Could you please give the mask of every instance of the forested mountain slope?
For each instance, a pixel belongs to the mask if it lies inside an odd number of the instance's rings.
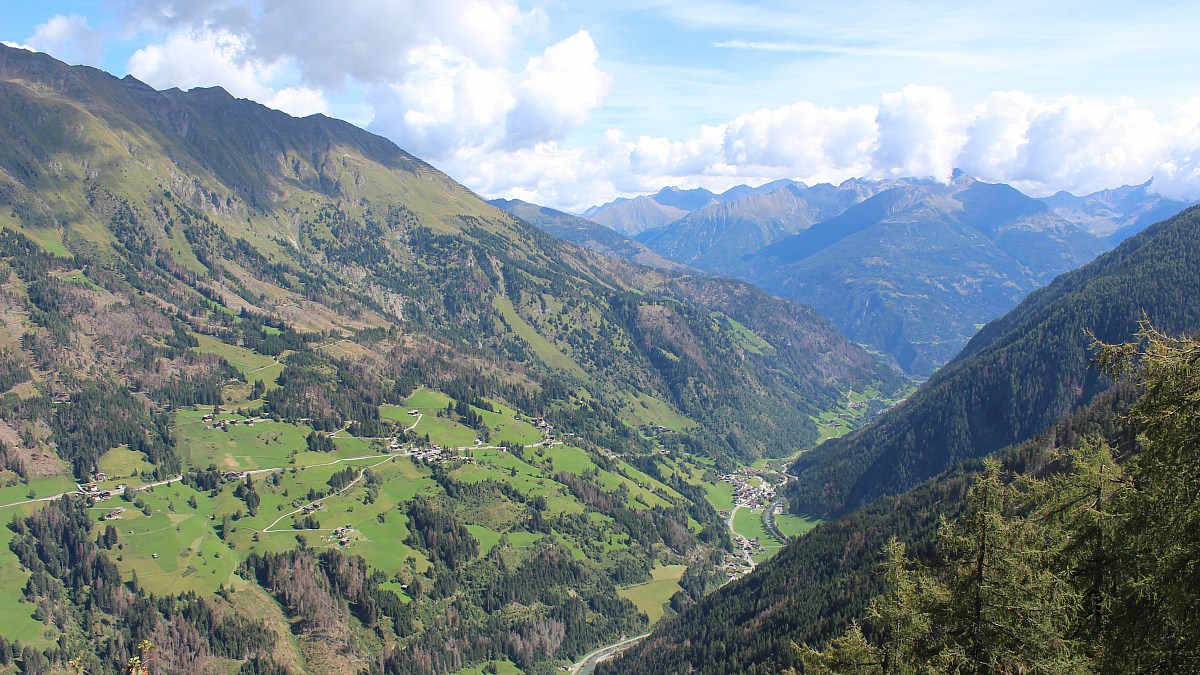
[[[897,494],[956,463],[987,454],[1041,432],[1057,418],[1086,403],[1110,385],[1106,377],[1089,367],[1089,330],[1099,339],[1117,343],[1132,335],[1143,317],[1168,334],[1200,330],[1200,303],[1194,301],[1200,291],[1200,210],[1192,208],[1143,232],[1088,265],[1059,277],[1049,286],[1034,293],[1010,313],[984,327],[955,360],[934,375],[913,396],[858,432],[826,443],[797,460],[793,508],[824,513],[843,513],[885,494]]]
[[[602,674],[648,675],[667,672],[774,674],[798,666],[797,645],[821,646],[844,631],[851,621],[862,619],[869,599],[885,587],[879,569],[885,545],[894,537],[907,544],[910,554],[927,559],[933,550],[940,517],[952,517],[962,509],[962,500],[982,465],[975,460],[953,468],[903,494],[885,497],[842,517],[818,526],[750,575],[723,588],[693,605],[655,629],[652,635],[618,659],[597,669]],[[1003,454],[1005,470],[1040,473],[1047,469],[1056,453],[1069,449],[1084,439],[1104,438],[1114,447],[1127,451],[1133,447],[1135,433],[1123,418],[1136,394],[1134,387],[1126,386],[1110,390],[1034,439]]]
[[[153,661],[152,672],[337,672],[438,673],[495,663],[546,673],[617,636],[646,630],[644,610],[617,591],[667,569],[689,587],[702,589],[729,535],[704,493],[705,477],[737,458],[790,453],[817,440],[814,416],[841,404],[848,389],[896,390],[905,379],[847,340],[815,312],[742,283],[656,270],[594,254],[501,211],[384,139],[324,116],[297,119],[213,89],[164,91],[0,45],[0,370],[0,502],[14,522],[0,534],[0,668],[63,669],[75,658],[87,672],[123,672],[134,657]]]
[[[1193,535],[1200,522],[1200,504],[1195,497],[1200,471],[1197,454],[1200,447],[1200,336],[1165,334],[1145,322],[1127,343],[1097,345],[1097,367],[1138,387],[1141,394],[1120,419],[1137,432],[1134,442],[1123,447],[1092,435],[1057,455],[1050,469],[1014,471],[990,458],[966,495],[960,512],[939,525],[934,554],[913,556],[900,541],[887,544],[881,571],[886,587],[871,600],[862,625],[852,625],[825,649],[800,648],[803,671],[815,675],[869,675],[881,661],[898,671],[949,675],[962,672],[1129,673],[1193,673],[1200,670],[1200,651],[1196,644],[1196,617],[1200,609],[1200,580],[1188,572],[1200,558],[1200,540]]]

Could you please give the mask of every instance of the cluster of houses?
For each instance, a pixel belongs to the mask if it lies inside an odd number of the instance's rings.
[[[468,463],[475,463],[475,458],[458,454],[451,448],[444,448],[437,446],[430,446],[432,447],[416,449],[412,451],[411,456],[416,460],[429,463],[445,464],[452,461],[456,461]]]
[[[335,528],[330,536],[323,538],[327,541],[337,541],[339,547],[343,547],[348,546],[351,542],[350,537],[354,530],[349,524],[343,527]]]
[[[542,432],[545,447],[552,447],[559,437],[553,432],[554,427],[550,424],[542,417],[537,417],[532,420],[533,426]]]
[[[721,562],[717,565],[717,569],[726,575],[728,581],[732,581],[751,572],[755,567],[752,556],[764,553],[765,549],[760,545],[757,538],[747,538],[733,531],[733,541],[735,553],[725,553]]]
[[[311,504],[305,505],[302,510],[304,515],[309,515],[319,510],[323,509],[323,503],[318,501]]]
[[[228,432],[229,427],[244,424],[245,426],[252,427],[257,423],[265,421],[264,419],[257,417],[253,417],[240,421],[236,419],[228,418],[217,419],[214,414],[210,413],[202,416],[202,421],[212,423],[207,427],[213,429],[219,429]]]
[[[727,581],[733,581],[751,572],[754,568],[750,561],[744,556],[740,556],[728,553],[725,553],[721,562],[717,565],[717,569],[726,575]]]
[[[756,470],[744,468],[735,473],[722,475],[718,478],[724,482],[731,483],[734,487],[734,504],[746,508],[760,508],[772,502],[776,496],[776,487],[766,480],[758,478]]]
[[[122,494],[126,488],[126,484],[119,484],[113,489],[101,489],[96,482],[77,485],[79,492],[85,496],[90,497],[95,501],[105,501],[117,494]],[[95,476],[104,476],[104,472],[99,472]]]
[[[120,519],[125,509],[124,507],[119,507],[103,515],[101,518],[102,521],[109,521],[113,520]]]
[[[227,481],[231,481],[238,480],[242,479],[246,477],[247,473],[246,471],[241,471],[234,470],[230,471],[227,471],[222,474],[223,478]]]
[[[757,538],[747,538],[734,532],[733,541],[735,549],[741,552],[743,558],[765,552],[765,550],[759,543]]]

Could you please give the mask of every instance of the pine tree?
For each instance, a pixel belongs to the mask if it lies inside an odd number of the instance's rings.
[[[998,674],[1013,673],[1092,673],[1092,660],[1072,633],[1074,617],[1080,615],[1080,593],[1053,565],[1068,540],[1057,527],[1027,517],[1027,495],[1038,492],[1038,482],[1030,479],[1006,480],[997,461],[990,460],[968,494],[964,510],[954,521],[944,521],[938,533],[938,561],[932,564],[908,561],[902,544],[894,541],[886,548],[887,559],[883,567],[888,591],[872,600],[867,614],[868,642],[857,625],[823,651],[802,650],[800,656],[808,672],[839,672],[906,675],[913,673]]]
[[[1022,515],[1026,492],[1037,482],[1027,478],[1009,481],[1002,478],[999,461],[987,460],[984,471],[968,493],[966,509],[956,521],[944,524],[939,534],[939,550],[945,566],[939,571],[947,587],[946,604],[933,610],[935,662],[941,672],[970,673],[1083,673],[1091,671],[1090,662],[1071,634],[1072,621],[1081,602],[1077,590],[1052,566],[1066,540],[1058,529]]]
[[[1128,515],[1117,542],[1123,577],[1113,600],[1111,621],[1107,622],[1108,669],[1130,672],[1200,672],[1200,474],[1200,338],[1170,338],[1143,321],[1135,341],[1119,345],[1097,345],[1097,361],[1114,376],[1132,377],[1145,391],[1131,410],[1131,419],[1142,427],[1138,453],[1128,464],[1132,485],[1122,506]]]

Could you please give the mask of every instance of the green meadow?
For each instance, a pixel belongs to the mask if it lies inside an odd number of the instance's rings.
[[[97,464],[98,469],[107,474],[107,479],[103,484],[122,482],[130,482],[122,479],[135,479],[145,472],[149,474],[153,472],[154,466],[148,462],[144,453],[131,450],[126,446],[120,446],[109,451],[101,456]]]
[[[775,524],[782,534],[789,537],[799,536],[805,534],[817,525],[824,521],[820,518],[813,516],[804,516],[786,513],[775,516]]]
[[[619,595],[631,601],[637,606],[638,610],[646,614],[652,624],[657,623],[665,613],[665,605],[675,593],[682,589],[678,581],[686,571],[687,567],[683,565],[656,566],[652,572],[653,580],[648,582],[627,587],[618,590]]]
[[[23,569],[15,556],[10,553],[10,544],[15,533],[8,527],[0,527],[0,549],[4,554],[0,556],[0,613],[3,617],[3,633],[8,640],[19,640],[24,643],[41,647],[47,647],[53,644],[56,631],[48,631],[43,623],[33,618],[35,606],[27,603],[23,599],[23,590],[30,575]],[[33,505],[18,507],[11,507],[3,511],[3,516],[10,519],[17,514],[26,516],[41,507]]]
[[[499,311],[513,331],[526,342],[541,361],[551,368],[562,370],[582,380],[589,379],[586,372],[572,359],[556,346],[541,335],[518,314],[509,298],[502,296],[497,296],[493,301],[493,306]]]
[[[241,372],[248,382],[262,380],[268,389],[276,387],[276,380],[283,370],[283,364],[272,357],[259,354],[247,348],[228,344],[208,335],[196,334],[200,346],[195,348],[197,352],[216,354],[222,357]]]

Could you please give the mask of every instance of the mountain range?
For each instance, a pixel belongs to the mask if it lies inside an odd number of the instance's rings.
[[[1064,191],[1040,200],[1062,217],[1114,245],[1143,230],[1150,225],[1165,219],[1196,203],[1167,198],[1152,192],[1152,181],[1136,186],[1127,186],[1099,191],[1079,198]]]
[[[924,179],[848,180],[837,186],[778,181],[755,188],[739,186],[718,195],[701,189],[686,191],[664,189],[657,194],[613,202],[584,212],[588,217],[621,229],[663,256],[711,273],[745,279],[781,296],[815,306],[852,339],[890,356],[903,370],[923,378],[948,361],[982,324],[1003,314],[1033,289],[1088,261],[1151,222],[1175,214],[1189,204],[1152,194],[1149,184],[1100,192],[1079,198],[1063,193],[1038,201],[1008,186],[982,183],[959,171],[947,185]]]
[[[322,114],[298,119],[213,88],[157,91],[143,83],[0,44],[0,435],[0,506],[12,518],[0,536],[0,672],[389,673],[558,672],[602,645],[634,646],[598,672],[777,673],[797,665],[796,640],[820,647],[860,618],[889,575],[878,574],[879,548],[897,536],[923,561],[936,555],[938,522],[961,514],[987,454],[1000,455],[1006,476],[1054,472],[1082,438],[1105,440],[1124,464],[1148,435],[1132,423],[1139,392],[1090,368],[1095,340],[1121,343],[1149,324],[1172,335],[1200,329],[1200,208],[1191,208],[1109,247],[1104,241],[1176,207],[1141,186],[1076,200],[1061,194],[1043,201],[957,173],[949,184],[913,179],[806,186],[788,181],[720,193],[672,189],[606,206],[612,223],[658,218],[639,238],[681,252],[679,261],[592,221],[510,199],[489,204],[429,164],[382,138]],[[1183,623],[1155,648],[1188,647],[1197,589],[1179,582],[1177,547],[1141,540],[1135,574],[1168,552],[1166,595]],[[816,527],[771,556],[738,532],[786,541],[780,520]],[[857,336],[852,340],[814,308],[782,297],[791,287],[817,298]],[[1025,543],[1067,542],[1062,557],[1105,564],[1110,558],[1072,553],[1076,537],[1056,534]],[[902,403],[912,383],[893,363],[922,375],[948,360]],[[1194,476],[1177,465],[1164,472],[1194,497]],[[754,509],[737,494],[779,488]],[[775,291],[710,273],[722,266]],[[1133,498],[1147,483],[1110,481]],[[1195,441],[1191,398],[1180,423]],[[954,356],[972,321],[987,322]],[[730,581],[729,565],[758,569]],[[1099,491],[1073,501],[1100,506]],[[875,355],[855,341],[885,344]]]

